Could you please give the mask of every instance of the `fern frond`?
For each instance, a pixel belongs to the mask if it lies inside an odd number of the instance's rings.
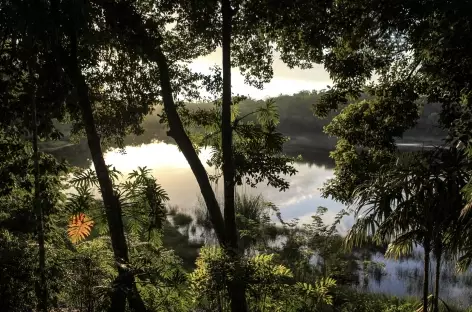
[[[98,179],[94,170],[90,169],[85,169],[87,170],[81,170],[75,173],[69,182],[74,186],[77,187],[97,187],[98,185]]]
[[[72,242],[72,243],[76,244],[90,235],[92,227],[94,223],[89,217],[82,213],[74,216],[70,218],[68,228],[68,234]]]
[[[112,181],[113,185],[116,185],[117,181],[123,176],[121,172],[117,170],[114,166],[110,165],[107,165],[108,172],[109,176]]]
[[[77,194],[72,193],[68,194],[65,206],[68,211],[72,214],[76,214],[82,212],[88,211],[95,200],[90,186],[84,184],[80,184],[75,187]]]

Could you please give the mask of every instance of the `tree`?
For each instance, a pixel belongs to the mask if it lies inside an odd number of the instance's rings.
[[[114,138],[119,145],[128,130],[139,134],[141,130],[139,125],[144,115],[150,111],[151,103],[155,93],[155,86],[148,83],[153,69],[143,64],[131,53],[126,52],[109,37],[104,17],[95,2],[67,4],[51,1],[51,19],[55,28],[63,30],[53,33],[54,50],[57,64],[64,76],[70,81],[74,96],[70,98],[68,109],[72,118],[78,121],[75,125],[75,132],[84,129],[98,179],[101,194],[104,200],[108,226],[119,273],[113,293],[110,310],[123,312],[127,298],[133,310],[144,312],[145,308],[134,283],[134,277],[125,270],[125,264],[129,261],[128,250],[123,228],[122,209],[114,191],[113,186],[103,155],[102,143]],[[63,39],[69,44],[60,45]]]
[[[186,279],[180,262],[173,252],[163,246],[165,227],[170,225],[167,219],[168,212],[165,205],[169,199],[167,194],[152,176],[149,169],[139,167],[128,175],[126,180],[122,182],[117,179],[123,178],[120,172],[109,169],[114,189],[123,211],[123,220],[125,232],[130,249],[130,259],[126,265],[127,273],[135,276],[138,289],[148,308],[160,309],[170,306],[177,308],[182,305],[179,311],[186,311],[190,309],[186,305],[188,292],[184,290]],[[99,187],[97,175],[92,169],[78,170],[68,182],[75,188],[75,193],[69,194],[66,206],[69,215],[88,215],[95,222],[94,231],[83,241],[78,242],[76,246],[78,253],[73,256],[73,260],[84,266],[97,261],[104,254],[108,256],[103,261],[105,266],[109,263],[108,248],[104,245],[100,250],[93,247],[103,245],[107,240],[108,231],[106,225],[106,217],[103,200],[93,197],[93,190]],[[88,276],[85,271],[83,275],[86,280],[91,279],[90,283],[95,286],[100,281]],[[104,274],[108,271],[102,272],[97,268],[98,273]],[[84,289],[84,293],[90,292],[90,289]],[[92,252],[98,253],[95,257]],[[90,294],[93,299],[96,295]],[[92,270],[89,266],[86,270]],[[182,299],[177,300],[180,295]],[[79,261],[89,261],[84,263]]]
[[[38,301],[37,310],[42,311],[48,311],[48,287],[46,279],[45,217],[43,203],[46,199],[40,197],[46,196],[40,188],[43,173],[40,172],[40,155],[38,151],[38,141],[42,138],[58,138],[58,133],[52,125],[52,117],[61,118],[65,112],[60,104],[64,99],[67,90],[56,78],[54,74],[54,66],[49,47],[48,33],[49,29],[44,27],[45,20],[47,16],[43,4],[37,1],[30,2],[26,1],[7,1],[1,4],[2,20],[0,26],[2,37],[0,54],[2,63],[0,88],[2,92],[1,108],[5,112],[0,123],[2,131],[7,131],[9,136],[24,136],[24,133],[32,133],[35,181],[34,186],[34,200],[32,204],[37,224],[36,230],[39,256],[38,280],[35,287]]]
[[[232,258],[237,259],[237,232],[235,220],[234,197],[235,175],[236,171],[232,139],[230,71],[231,54],[234,50],[236,63],[244,69],[250,82],[259,83],[251,77],[259,78],[260,82],[268,81],[272,72],[270,67],[273,49],[270,44],[272,38],[264,34],[263,27],[269,22],[265,20],[253,27],[244,14],[249,14],[254,22],[254,17],[243,3],[236,3],[232,6],[230,2],[223,1],[221,5],[221,15],[219,13],[220,5],[219,1],[210,1],[199,4],[192,3],[189,9],[183,6],[178,9],[179,17],[173,30],[178,36],[179,40],[170,32],[158,27],[162,20],[162,12],[144,16],[139,9],[126,2],[114,3],[110,1],[102,1],[108,25],[113,33],[120,37],[123,43],[132,51],[141,51],[143,58],[157,64],[159,71],[159,80],[166,119],[170,129],[168,134],[172,136],[188,161],[199,185],[219,242],[230,253],[235,254]],[[174,94],[180,91],[174,80],[180,73],[185,72],[177,63],[188,61],[193,57],[207,53],[219,45],[223,34],[223,77],[222,84],[223,92],[221,120],[221,145],[225,200],[224,219],[223,217],[205,169],[200,161],[179,114],[180,107],[174,99]],[[244,287],[229,286],[234,292],[233,304],[235,310],[244,311]],[[264,172],[264,168],[254,166],[246,171],[257,176],[259,172]],[[254,47],[255,57],[247,55],[248,39]],[[273,170],[269,172],[277,172],[271,162],[260,162]],[[251,30],[261,28],[260,36],[252,36]],[[284,168],[283,157],[275,168]],[[233,19],[236,31],[232,32],[231,15]],[[213,16],[221,16],[222,26]],[[280,138],[275,145],[282,147]],[[196,38],[201,38],[200,44],[196,44]],[[229,50],[233,42],[235,49]],[[272,133],[276,128],[272,125]]]
[[[222,88],[221,135],[223,181],[224,197],[224,217],[226,234],[228,245],[226,246],[233,255],[233,262],[236,264],[237,272],[239,267],[239,260],[237,256],[240,249],[238,245],[239,235],[236,225],[235,192],[235,164],[233,154],[233,132],[231,116],[232,95],[231,88],[231,56],[232,20],[233,11],[231,5],[231,0],[222,0],[221,8],[222,20],[222,71],[223,75]],[[229,283],[229,290],[231,294],[231,311],[248,311],[246,299],[246,287],[245,283],[241,283],[239,278],[234,278],[235,283]]]
[[[440,116],[440,124],[450,136],[446,140],[454,146],[461,141],[466,147],[470,142],[470,69],[472,64],[470,57],[470,16],[464,13],[470,7],[470,3],[455,3],[451,6],[447,1],[390,1],[355,1],[335,2],[330,17],[330,31],[326,34],[333,39],[321,57],[334,82],[334,86],[326,93],[315,107],[316,114],[323,117],[338,107],[348,104],[326,129],[329,134],[338,137],[337,150],[331,154],[336,161],[335,178],[326,184],[325,194],[348,203],[355,197],[354,188],[365,181],[373,181],[375,175],[394,163],[395,140],[416,123],[421,102],[438,103],[443,106]],[[302,55],[317,45],[306,39],[308,31],[302,28],[300,37],[305,45],[297,52]],[[463,60],[458,64],[457,59]]]
[[[385,166],[383,170],[357,188],[354,194],[354,210],[358,218],[347,236],[347,243],[352,244],[361,244],[369,237],[380,244],[389,243],[386,256],[397,257],[411,253],[413,245],[420,244],[424,249],[424,278],[423,310],[428,308],[430,252],[435,255],[436,265],[435,293],[433,299],[434,310],[439,309],[439,294],[440,268],[441,258],[447,250],[452,251],[454,247],[453,241],[458,241],[457,229],[460,224],[460,215],[464,202],[461,191],[469,179],[470,171],[470,166],[464,154],[453,148],[439,148],[431,151],[414,152],[406,155],[399,155],[397,162],[391,167]]]
[[[6,134],[1,132],[0,144],[3,152],[0,159],[0,168],[2,184],[0,190],[0,220],[2,252],[2,266],[6,268],[2,275],[5,284],[11,284],[2,288],[2,306],[10,310],[15,311],[24,308],[46,308],[51,306],[56,293],[54,282],[50,280],[54,270],[51,259],[51,249],[46,246],[46,241],[53,242],[60,248],[62,239],[55,237],[54,220],[60,213],[61,192],[61,176],[68,172],[65,164],[59,163],[51,156],[33,150],[31,142],[18,137],[13,133]],[[39,221],[37,205],[41,205],[43,228],[43,245],[38,244]],[[12,267],[17,267],[24,264],[24,272],[17,274],[12,274]],[[28,302],[20,302],[29,297]],[[31,296],[30,292],[34,293],[37,296]],[[41,272],[39,265],[41,257]],[[48,257],[44,256],[48,250]],[[35,174],[41,171],[41,175]],[[16,287],[18,291],[13,291]],[[17,292],[21,290],[21,295]],[[46,289],[37,289],[41,287]]]
[[[109,224],[117,263],[127,260],[127,248],[123,230],[120,209],[116,201],[103,157],[102,144],[114,139],[118,144],[122,142],[123,136],[130,131],[138,134],[142,130],[139,125],[144,115],[151,111],[151,99],[155,98],[156,89],[149,77],[153,69],[143,64],[131,53],[125,53],[107,33],[102,14],[96,2],[88,2],[84,4],[53,0],[45,2],[35,1],[8,1],[2,3],[2,78],[1,85],[4,97],[2,107],[13,114],[1,124],[14,131],[32,130],[31,125],[32,113],[30,100],[22,94],[31,94],[27,80],[28,66],[35,78],[36,94],[35,98],[38,118],[38,134],[41,138],[58,137],[58,132],[54,128],[52,120],[70,118],[74,123],[73,133],[85,132],[94,164],[98,174],[102,193],[106,203]],[[144,306],[138,300],[134,300],[136,290],[130,277],[123,278],[123,271],[118,281],[122,280],[126,288],[131,290],[130,300],[142,310]],[[124,309],[126,296],[120,295],[122,287],[116,287],[115,298],[111,305],[119,311]]]

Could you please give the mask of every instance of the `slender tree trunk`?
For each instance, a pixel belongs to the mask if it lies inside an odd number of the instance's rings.
[[[222,53],[223,90],[222,101],[222,119],[221,123],[223,163],[222,167],[224,183],[224,214],[225,226],[227,237],[230,246],[237,254],[238,240],[235,217],[235,184],[234,180],[235,174],[235,170],[233,161],[231,111],[232,98],[231,91],[231,58],[230,54],[231,48],[231,11],[230,0],[222,0],[223,28]]]
[[[428,306],[429,286],[429,279],[430,255],[431,249],[430,242],[426,240],[425,239],[424,246],[424,272],[423,293],[423,312],[427,312],[428,310]]]
[[[434,298],[433,300],[434,312],[439,312],[439,294],[441,266],[442,251],[440,247],[437,247],[436,250],[436,256],[435,254],[436,262],[435,283]]]
[[[222,60],[223,82],[222,107],[222,122],[221,126],[222,140],[223,165],[224,193],[224,215],[226,235],[228,242],[227,251],[235,264],[236,274],[238,274],[240,267],[240,254],[238,246],[238,233],[236,225],[235,212],[235,170],[233,158],[233,151],[231,113],[232,98],[231,89],[231,51],[232,29],[232,10],[230,0],[222,0],[222,17],[223,21],[222,38]],[[245,292],[246,286],[244,281],[237,278],[229,283],[228,288],[231,300],[231,310],[234,312],[243,312],[248,311]]]
[[[36,94],[36,89],[31,66],[29,66],[29,74],[32,81],[31,96],[31,107],[33,115],[33,124],[32,128],[33,132],[33,147],[34,169],[34,212],[36,217],[37,233],[37,239],[39,250],[39,281],[37,281],[35,286],[38,302],[37,309],[41,312],[47,312],[47,304],[48,296],[46,278],[46,258],[45,243],[44,222],[44,218],[40,195],[40,182],[39,161],[38,140],[37,121]]]
[[[208,210],[211,221],[220,245],[225,246],[226,244],[224,224],[224,220],[217,200],[206,171],[185,130],[175,105],[171,83],[168,61],[165,55],[159,46],[162,42],[161,38],[157,39],[150,37],[141,19],[131,6],[127,3],[122,1],[118,3],[113,1],[105,0],[101,0],[97,2],[103,7],[107,22],[112,30],[116,32],[124,31],[122,23],[118,24],[117,21],[126,20],[125,24],[129,25],[133,32],[133,39],[138,38],[143,39],[138,44],[136,41],[128,42],[131,47],[138,45],[149,59],[157,63],[159,70],[159,77],[164,107],[165,112],[167,116],[170,130],[167,134],[174,139],[187,160],[196,179]],[[127,16],[123,15],[124,11]]]
[[[166,113],[170,129],[168,135],[174,139],[187,160],[196,179],[208,210],[211,222],[219,243],[226,249],[228,246],[228,241],[226,237],[225,224],[220,208],[206,171],[193,145],[186,132],[179,115],[174,101],[168,62],[167,58],[159,46],[161,39],[155,40],[149,37],[144,25],[138,22],[139,18],[131,18],[128,16],[121,16],[122,12],[133,15],[133,9],[125,10],[120,10],[117,4],[113,2],[104,0],[99,3],[104,7],[107,21],[113,29],[118,30],[117,20],[126,18],[128,23],[131,21],[136,22],[132,28],[135,32],[133,36],[150,39],[150,43],[140,46],[149,59],[157,63],[159,70],[159,77],[165,113]],[[119,5],[126,6],[123,2]],[[131,45],[136,44],[134,41]],[[238,311],[244,312],[243,309]]]
[[[144,303],[140,297],[134,284],[134,277],[121,266],[129,262],[128,249],[123,226],[121,207],[118,198],[115,196],[112,182],[104,158],[99,135],[97,131],[90,100],[88,86],[80,70],[76,54],[77,50],[75,34],[72,35],[71,76],[77,90],[81,112],[88,143],[99,184],[104,204],[114,255],[118,265],[118,277],[116,278],[111,300],[110,312],[125,312],[127,296],[131,307],[135,311],[146,311]]]
[[[131,23],[130,29],[132,29],[134,38],[143,38],[139,45],[136,41],[128,42],[131,47],[138,45],[149,59],[157,63],[159,70],[159,77],[165,113],[167,115],[170,131],[166,134],[174,139],[187,160],[196,179],[208,210],[211,221],[220,245],[225,246],[226,242],[224,224],[224,220],[217,200],[206,171],[185,130],[175,105],[171,83],[168,61],[165,55],[159,46],[162,42],[161,38],[156,39],[149,36],[145,26],[132,6],[125,2],[117,2],[106,0],[101,0],[97,2],[103,7],[107,22],[112,30],[116,32],[123,31],[122,24],[116,22],[125,19],[128,25]]]
[[[206,171],[195,150],[184,128],[175,106],[170,79],[167,59],[161,50],[159,49],[153,53],[158,64],[160,76],[160,82],[164,107],[167,116],[170,129],[168,135],[173,137],[179,147],[187,160],[196,179],[208,210],[211,221],[219,242],[221,246],[226,246],[226,237],[224,220],[217,200]]]
[[[103,7],[107,22],[112,31],[117,32],[127,31],[128,29],[122,29],[124,24],[130,25],[129,29],[133,30],[132,40],[128,42],[130,47],[138,46],[150,60],[157,63],[159,70],[159,77],[164,107],[168,120],[170,130],[167,134],[174,139],[187,160],[196,179],[208,210],[213,227],[217,236],[218,241],[222,246],[226,245],[224,221],[218,202],[214,193],[206,171],[197,154],[184,128],[174,102],[169,71],[168,60],[159,46],[162,42],[161,38],[154,38],[149,35],[139,15],[130,4],[124,1],[119,2],[107,0],[101,0],[96,2]],[[117,22],[125,19],[125,23],[119,23]],[[140,41],[134,40],[140,37]]]

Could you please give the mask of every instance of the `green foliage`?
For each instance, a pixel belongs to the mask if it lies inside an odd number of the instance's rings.
[[[114,168],[109,168],[114,185],[115,195],[120,203],[122,210],[123,221],[128,233],[138,234],[146,240],[157,239],[158,233],[162,228],[163,224],[166,219],[166,209],[165,205],[169,198],[167,194],[151,175],[150,169],[140,167],[129,174],[127,180],[123,182],[118,182],[122,174]],[[99,228],[100,233],[107,233],[103,226],[106,225],[105,218],[105,211],[102,202],[96,199],[93,195],[94,189],[99,185],[94,170],[78,170],[70,180],[70,184],[75,187],[76,194],[70,193],[66,206],[72,214],[81,212],[88,213],[95,222]]]
[[[338,311],[347,312],[372,312],[376,311],[385,312],[411,312],[416,311],[418,306],[417,302],[410,302],[400,299],[379,294],[363,294],[347,289],[343,289],[336,294],[334,306]]]
[[[64,196],[61,192],[64,175],[67,171],[66,164],[58,163],[52,156],[40,153],[39,162],[39,169],[41,174],[39,180],[39,190],[34,188],[34,183],[32,151],[30,145],[14,133],[9,136],[2,132],[0,141],[6,152],[1,154],[0,170],[2,179],[0,194],[0,221],[2,265],[6,270],[2,274],[2,286],[2,304],[6,309],[14,311],[34,307],[37,297],[32,295],[37,292],[39,281],[37,262],[38,258],[37,236],[38,232],[38,220],[33,208],[33,195],[35,191],[39,191],[40,200],[38,204],[42,206],[44,224],[47,231],[45,238],[50,243],[60,248],[64,246],[65,232],[57,231],[56,225],[61,222],[62,207]],[[48,290],[50,303],[55,304],[59,292],[58,281],[61,277],[54,259],[49,259],[45,264],[45,272]],[[18,265],[23,266],[22,270],[18,271]],[[47,252],[50,247],[46,245]],[[65,226],[66,221],[62,220]]]
[[[470,3],[458,1],[337,1],[280,2],[232,1],[232,65],[239,68],[248,83],[260,87],[272,77],[275,52],[290,66],[310,67],[323,61],[335,85],[320,97],[314,112],[327,117],[332,109],[342,109],[325,130],[339,141],[332,155],[336,162],[335,178],[327,183],[324,194],[355,207],[359,217],[348,238],[355,244],[366,241],[389,242],[388,254],[399,255],[409,252],[413,243],[432,245],[433,252],[464,253],[460,263],[470,265],[471,246],[470,233],[469,205],[459,214],[465,203],[461,188],[470,193],[470,168],[460,155],[447,152],[398,164],[395,142],[421,118],[422,101],[439,103],[444,110],[423,115],[437,119],[451,135],[452,146],[461,141],[470,152],[471,63]],[[1,306],[10,310],[28,308],[35,279],[35,249],[31,247],[38,224],[32,213],[33,175],[30,147],[19,137],[32,128],[31,103],[37,102],[40,138],[59,138],[53,119],[72,122],[71,135],[86,133],[91,147],[95,143],[94,159],[101,154],[100,145],[109,141],[122,148],[126,133],[142,134],[141,123],[162,95],[188,102],[199,97],[200,85],[215,95],[221,91],[222,81],[219,69],[208,76],[190,72],[187,63],[216,49],[221,41],[220,1],[53,1],[4,0],[0,5],[0,86],[2,115],[0,119],[0,218]],[[120,271],[134,276],[148,309],[182,311],[203,307],[208,310],[228,310],[227,280],[244,279],[251,311],[320,311],[330,305],[340,311],[412,311],[413,305],[396,300],[350,293],[342,299],[334,284],[350,280],[346,273],[354,260],[341,249],[341,239],[334,227],[324,225],[320,217],[326,210],[320,209],[310,225],[301,226],[295,221],[276,228],[269,219],[272,206],[255,199],[239,198],[240,211],[237,220],[243,239],[243,249],[269,250],[268,241],[283,233],[286,239],[276,255],[262,253],[234,264],[221,249],[203,249],[189,281],[177,256],[162,246],[166,232],[176,242],[189,242],[191,219],[183,214],[173,214],[174,227],[168,223],[165,203],[170,199],[145,167],[137,169],[122,183],[120,174],[112,167],[107,169],[114,188],[106,199],[115,204],[117,218],[108,218],[110,228],[120,227],[122,216],[131,255],[129,263],[121,263]],[[79,172],[69,181],[74,188],[64,206],[61,179],[67,168],[45,155],[40,156],[40,196],[47,229],[48,288],[53,289],[50,302],[77,309],[104,310],[109,304],[106,293],[118,285],[111,285],[117,273],[109,242],[103,236],[107,227],[103,202],[94,196],[102,191],[93,170]],[[288,139],[278,131],[284,128],[312,129],[298,122],[310,120],[306,108],[294,105],[299,112],[293,122],[278,121],[292,112],[271,100],[258,102],[244,111],[241,97],[234,97],[231,111],[235,184],[255,186],[263,181],[283,191],[289,186],[283,175],[294,175],[293,158],[285,156],[282,148]],[[204,145],[213,151],[209,164],[220,170],[224,161],[220,139],[221,102],[210,102],[211,108],[192,110],[182,102],[177,104],[177,121],[182,120],[196,150]],[[97,223],[96,231],[84,242],[73,247],[66,239],[64,231],[69,215],[85,212]],[[11,266],[25,268],[22,272],[9,271]],[[311,102],[305,92],[296,97]]]
[[[242,252],[248,254],[252,254],[259,251],[265,251],[269,249],[269,245],[277,239],[282,233],[281,229],[275,225],[271,218],[275,215],[279,217],[279,209],[273,203],[267,202],[261,194],[256,196],[243,193],[237,193],[235,197],[236,222],[240,237],[239,247]],[[209,219],[209,215],[206,211],[203,201],[199,198],[199,202],[195,210],[195,222],[194,226],[201,231],[205,239],[209,239],[213,238],[213,227]]]
[[[233,154],[236,173],[234,182],[238,185],[247,184],[254,187],[259,183],[265,182],[274,187],[284,190],[288,189],[288,182],[280,175],[292,175],[297,172],[293,166],[294,158],[285,156],[283,152],[283,144],[289,140],[276,130],[279,119],[278,109],[273,100],[268,100],[262,105],[244,114],[239,111],[238,107],[245,97],[234,97],[232,105],[233,121]],[[207,165],[221,170],[223,161],[221,146],[221,128],[220,104],[219,100],[212,102],[213,106],[204,108],[191,109],[190,106],[180,108],[183,121],[192,134],[193,143],[197,146],[208,147],[212,149],[212,156]],[[256,115],[255,121],[247,119],[252,115]],[[216,179],[221,176],[217,175],[211,178]]]
[[[142,297],[151,311],[160,311],[168,309],[172,311],[188,311],[191,306],[191,298],[188,287],[187,275],[183,269],[181,260],[176,256],[174,251],[152,243],[142,242],[137,235],[130,239],[130,260],[129,269],[137,278],[138,289],[142,295]]]
[[[60,299],[62,303],[72,308],[84,309],[91,311],[99,311],[109,306],[109,293],[113,281],[117,275],[112,252],[110,246],[109,240],[105,238],[97,238],[77,245],[75,250],[64,255],[63,259],[65,266],[66,275],[63,281],[63,288]]]
[[[279,248],[275,247],[274,250],[280,254],[281,261],[292,270],[296,280],[304,282],[310,282],[315,279],[320,277],[327,278],[333,278],[337,281],[343,284],[352,284],[356,282],[358,278],[357,273],[358,270],[357,259],[353,254],[346,251],[343,247],[343,238],[337,232],[336,227],[339,223],[341,219],[346,213],[342,210],[337,216],[333,225],[328,225],[323,222],[322,217],[327,210],[325,207],[319,207],[317,213],[312,216],[312,223],[301,224],[296,220],[289,222],[284,222],[281,236],[286,238]]]
[[[271,219],[272,216],[279,213],[278,207],[269,202],[265,201],[261,195],[255,196],[250,196],[246,194],[241,194],[237,193],[235,201],[236,213],[236,222],[240,235],[240,248],[245,251],[250,251],[250,249],[263,250],[267,249],[268,245],[276,239],[279,233],[278,229]]]
[[[275,254],[260,254],[247,260],[239,271],[235,271],[235,267],[220,248],[206,247],[201,250],[200,256],[197,260],[197,268],[190,276],[192,290],[198,295],[195,299],[197,306],[207,311],[219,310],[226,312],[229,308],[229,299],[226,289],[220,287],[229,279],[244,279],[247,284],[247,293],[249,306],[251,311],[265,311],[269,310],[280,311],[316,311],[323,306],[332,304],[331,290],[337,283],[331,278],[320,279],[313,284],[303,283],[295,283],[291,270],[277,262]]]
[[[10,311],[25,311],[23,310],[34,308],[36,300],[34,290],[34,283],[36,279],[35,273],[37,257],[34,247],[34,243],[32,239],[26,235],[14,235],[3,228],[0,232],[0,304],[3,309]],[[17,268],[21,265],[21,270]]]
[[[213,247],[205,247],[200,250],[200,254],[196,262],[197,267],[190,275],[190,286],[193,293],[197,295],[194,299],[195,304],[209,311],[214,310],[229,309],[229,304],[225,288],[220,286],[226,284],[226,279],[231,277],[231,265],[227,256],[221,248]]]

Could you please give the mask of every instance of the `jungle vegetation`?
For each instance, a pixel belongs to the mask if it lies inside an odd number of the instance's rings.
[[[467,270],[472,260],[471,221],[471,112],[472,38],[469,1],[395,1],[361,0],[349,1],[163,0],[5,0],[0,3],[0,183],[0,309],[7,311],[249,311],[437,311],[453,309],[439,297],[441,270],[436,270],[433,294],[429,294],[428,272],[432,256],[439,267],[444,259],[457,263],[458,270]],[[315,64],[323,64],[334,84],[326,91],[294,95],[312,103],[314,115],[327,119],[314,125],[337,139],[332,155],[336,175],[325,184],[323,194],[347,205],[332,224],[324,224],[321,217],[327,208],[319,207],[309,225],[281,219],[270,199],[237,194],[236,186],[266,183],[282,192],[291,186],[284,177],[296,174],[295,158],[283,152],[294,121],[307,114],[307,105],[282,106],[283,98],[255,101],[234,95],[231,88],[231,68],[239,68],[248,84],[260,88],[273,77],[272,62],[278,56],[290,67],[309,68]],[[201,192],[201,207],[191,216],[171,207],[168,195],[147,168],[137,168],[125,177],[104,160],[106,146],[124,147],[127,134],[140,135],[148,115],[154,115],[187,160]],[[410,253],[416,244],[424,251],[424,292],[420,302],[360,293],[353,290],[358,259],[348,250],[364,246],[384,248],[386,256],[399,257]],[[39,150],[40,143],[61,140],[58,123],[70,125],[70,132],[86,142],[94,169],[78,169]],[[422,127],[440,129],[433,137],[443,138],[439,147],[400,154],[395,141]],[[195,59],[217,50],[221,53],[221,66],[214,67],[209,75],[191,71],[188,65]],[[338,235],[335,225],[348,213],[354,214],[356,222],[345,238]],[[210,176],[197,154],[204,147],[213,151],[209,164],[217,173]],[[222,184],[223,198],[219,198],[212,185]],[[310,133],[302,124],[296,131]],[[201,89],[211,95],[203,100]]]

